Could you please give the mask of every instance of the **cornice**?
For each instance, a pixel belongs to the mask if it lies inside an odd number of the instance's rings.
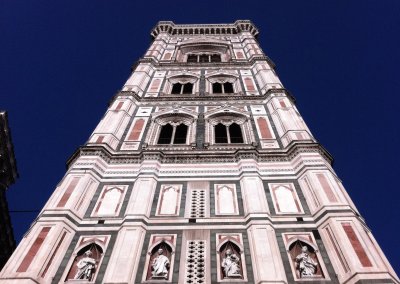
[[[241,61],[239,60],[234,60],[226,62],[201,62],[203,63],[198,62],[194,63],[195,62],[175,62],[177,61],[171,62],[161,62],[153,58],[147,57],[142,57],[131,66],[132,73],[140,63],[149,63],[153,65],[153,67],[157,68],[164,67],[168,68],[175,67],[183,69],[186,68],[198,67],[196,68],[205,67],[217,67],[221,68],[232,67],[241,67],[250,68],[255,62],[260,61],[266,61],[270,65],[272,69],[275,69],[276,65],[268,56],[264,55],[256,55],[258,56],[253,56],[248,60]]]
[[[204,96],[200,96],[199,94],[191,95],[167,95],[156,97],[142,97],[138,96],[136,92],[130,91],[121,91],[117,92],[109,102],[109,106],[120,96],[128,96],[132,97],[135,101],[142,105],[168,102],[172,104],[180,103],[184,100],[185,103],[188,102],[195,104],[204,105],[208,104],[205,102],[219,102],[223,103],[243,101],[247,103],[257,104],[261,104],[273,94],[284,94],[295,104],[296,101],[292,94],[285,88],[277,88],[273,89],[270,89],[262,95],[253,96],[249,96],[241,94],[223,95],[218,95],[208,94]]]
[[[327,150],[323,146],[318,143],[310,142],[304,142],[292,141],[287,148],[274,150],[256,149],[242,149],[222,151],[214,151],[206,149],[189,151],[180,151],[174,150],[168,151],[154,150],[126,151],[112,152],[108,149],[102,146],[96,145],[94,146],[90,145],[82,146],[67,160],[67,169],[81,156],[96,156],[101,157],[107,164],[140,164],[147,160],[154,160],[164,164],[188,164],[211,163],[236,163],[242,160],[248,159],[252,159],[258,162],[289,162],[302,153],[319,153],[329,164],[333,164],[333,158]]]
[[[155,39],[158,35],[162,33],[166,33],[172,35],[178,34],[179,35],[229,35],[236,34],[244,32],[250,32],[254,37],[258,36],[259,32],[256,26],[249,20],[238,20],[233,23],[211,24],[176,24],[171,21],[159,21],[150,33],[152,38]]]

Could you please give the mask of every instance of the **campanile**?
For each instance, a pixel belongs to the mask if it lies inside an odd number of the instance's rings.
[[[231,24],[198,24],[182,25],[167,21],[160,22],[151,30],[152,42],[142,58],[136,62],[126,82],[112,100],[105,114],[85,144],[77,150],[67,163],[68,169],[39,215],[0,274],[0,283],[177,283],[182,284],[213,283],[400,283],[394,271],[346,191],[331,165],[332,157],[315,139],[297,109],[293,98],[278,78],[272,61],[263,53],[257,40],[258,30],[250,20],[239,20]]]

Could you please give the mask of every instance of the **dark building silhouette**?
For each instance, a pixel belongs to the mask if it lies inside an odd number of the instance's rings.
[[[10,131],[8,124],[7,113],[4,111],[0,111],[0,270],[1,270],[11,255],[15,248],[15,243],[12,226],[9,213],[6,197],[6,191],[10,185],[14,183],[18,175],[11,137]]]

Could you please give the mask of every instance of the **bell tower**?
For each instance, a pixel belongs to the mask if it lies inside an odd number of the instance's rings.
[[[0,283],[256,283],[400,283],[396,275],[332,167],[332,157],[314,138],[297,109],[293,98],[280,81],[274,69],[274,64],[263,52],[257,40],[258,30],[248,19],[229,24],[178,25],[168,21],[159,22],[151,31],[152,43],[142,58],[138,60],[125,84],[112,100],[104,116],[85,144],[68,161],[68,170],[39,215],[0,274]]]

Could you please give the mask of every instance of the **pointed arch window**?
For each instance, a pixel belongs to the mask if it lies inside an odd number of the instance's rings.
[[[220,122],[214,127],[215,139],[215,143],[244,143],[242,131],[240,125],[233,123],[229,125],[224,124]]]
[[[161,128],[160,134],[158,140],[158,144],[186,144],[188,128],[188,126],[182,123],[177,125],[168,123],[164,125]]]
[[[189,54],[187,57],[187,62],[190,63],[204,63],[221,62],[221,55],[219,54]]]
[[[173,83],[171,94],[192,94],[193,86],[193,84],[191,83],[187,83],[183,84],[179,83],[175,83],[174,85]]]
[[[230,93],[234,93],[234,90],[233,85],[231,82],[219,83],[221,82],[217,82],[212,84],[212,89],[213,93],[220,94]]]

